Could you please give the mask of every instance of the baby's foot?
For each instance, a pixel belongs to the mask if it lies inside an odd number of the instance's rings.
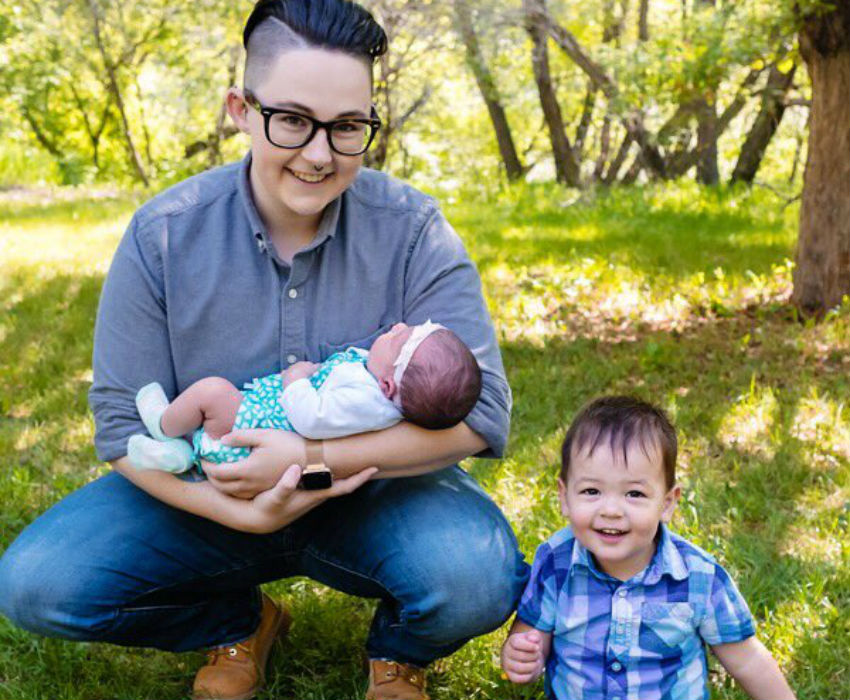
[[[150,435],[156,440],[164,442],[175,439],[167,436],[161,431],[161,418],[169,404],[163,389],[159,383],[153,382],[141,388],[136,395],[136,406],[142,420]]]
[[[127,455],[131,464],[137,469],[144,470],[158,470],[173,473],[181,473],[189,470],[193,463],[193,450],[189,443],[181,439],[168,439],[164,443],[140,434],[136,434],[129,438],[127,449]]]

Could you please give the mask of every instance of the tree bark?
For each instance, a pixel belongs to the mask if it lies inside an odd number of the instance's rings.
[[[496,83],[488,67],[480,47],[473,23],[467,0],[454,0],[455,25],[465,47],[466,61],[474,76],[480,92],[485,102],[495,133],[499,150],[509,180],[518,180],[523,176],[525,171],[519,158],[511,131]]]
[[[523,0],[523,5],[525,28],[532,40],[532,67],[541,105],[547,125],[555,163],[557,180],[562,183],[576,187],[580,186],[580,169],[572,147],[567,136],[561,110],[552,85],[548,54],[548,32],[546,26],[541,23],[539,13],[535,12],[534,0]]]
[[[717,152],[717,142],[719,135],[717,127],[717,114],[714,94],[717,92],[712,89],[710,96],[702,95],[696,99],[695,110],[697,121],[697,161],[696,176],[697,182],[707,185],[716,185],[719,181],[719,174]],[[700,0],[701,4],[710,8],[716,8],[716,0]]]
[[[627,133],[624,137],[622,142],[615,157],[609,166],[607,171],[602,180],[605,185],[610,185],[614,183],[618,176],[619,172],[628,156],[632,141],[631,135]]]
[[[812,81],[812,100],[807,160],[805,170],[792,301],[804,315],[818,315],[840,303],[844,295],[850,294],[850,4],[842,2],[829,13],[804,18],[799,38],[800,48]]]
[[[640,0],[639,9],[638,37],[641,42],[645,42],[649,40],[648,16],[649,14],[649,0]]]
[[[714,101],[706,98],[699,98],[697,105],[697,181],[702,184],[709,185],[716,185],[719,181],[718,156],[717,152],[718,130],[716,107]]]
[[[786,106],[785,97],[792,84],[795,71],[794,66],[784,75],[774,64],[770,70],[766,86],[763,93],[759,112],[741,148],[737,162],[731,177],[731,182],[741,182],[752,183],[760,166],[765,152],[783,117]]]

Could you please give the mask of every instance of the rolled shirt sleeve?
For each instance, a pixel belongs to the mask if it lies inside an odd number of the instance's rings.
[[[480,278],[459,237],[434,203],[414,246],[407,265],[405,283],[404,318],[408,324],[419,324],[429,319],[442,324],[457,334],[475,355],[482,373],[482,387],[480,399],[465,420],[466,424],[487,442],[488,448],[477,456],[498,457],[503,455],[508,438],[512,397],[505,373],[492,322],[483,297]]]

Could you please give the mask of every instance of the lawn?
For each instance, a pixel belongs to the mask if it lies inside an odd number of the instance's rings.
[[[673,528],[716,555],[736,579],[757,618],[761,638],[774,653],[801,698],[850,697],[850,460],[850,381],[850,303],[817,324],[800,322],[788,304],[797,213],[766,190],[706,190],[685,183],[576,195],[556,187],[518,187],[490,197],[447,201],[444,207],[479,266],[514,394],[512,434],[505,460],[472,460],[467,466],[507,513],[529,558],[540,541],[563,524],[555,503],[557,452],[567,423],[581,403],[604,392],[630,392],[663,405],[677,422],[681,444],[680,477],[685,492]],[[99,290],[117,241],[139,199],[121,195],[103,198],[0,199],[0,517],[0,550],[49,505],[104,471],[92,448],[93,423],[87,409],[92,333]],[[62,642],[35,637],[0,619],[0,699],[184,698],[202,656]],[[288,641],[274,654],[267,698],[343,700],[363,697],[362,650],[373,602],[345,597],[303,578],[270,584],[267,590],[288,600],[297,622]],[[469,643],[430,674],[433,700],[542,698],[542,684],[519,690],[502,679],[496,661],[503,630]],[[713,663],[713,698],[744,697]]]

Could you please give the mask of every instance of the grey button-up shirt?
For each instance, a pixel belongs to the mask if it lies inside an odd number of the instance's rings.
[[[95,331],[92,386],[88,396],[96,424],[95,447],[104,462],[125,456],[128,436],[144,431],[133,401],[139,387],[158,380],[171,398],[202,377],[221,375],[240,388],[245,381],[277,371],[299,360],[318,362],[348,345],[369,349],[375,338],[399,321],[417,325],[430,318],[454,330],[476,355],[483,374],[482,396],[465,423],[485,439],[489,447],[481,456],[501,456],[507,439],[511,398],[491,321],[482,297],[479,277],[460,240],[431,198],[384,174],[363,168],[352,185],[325,209],[315,241],[295,255],[290,266],[278,258],[253,201],[248,180],[250,153],[243,161],[197,175],[156,196],[137,211],[117,249],[102,291]]]

